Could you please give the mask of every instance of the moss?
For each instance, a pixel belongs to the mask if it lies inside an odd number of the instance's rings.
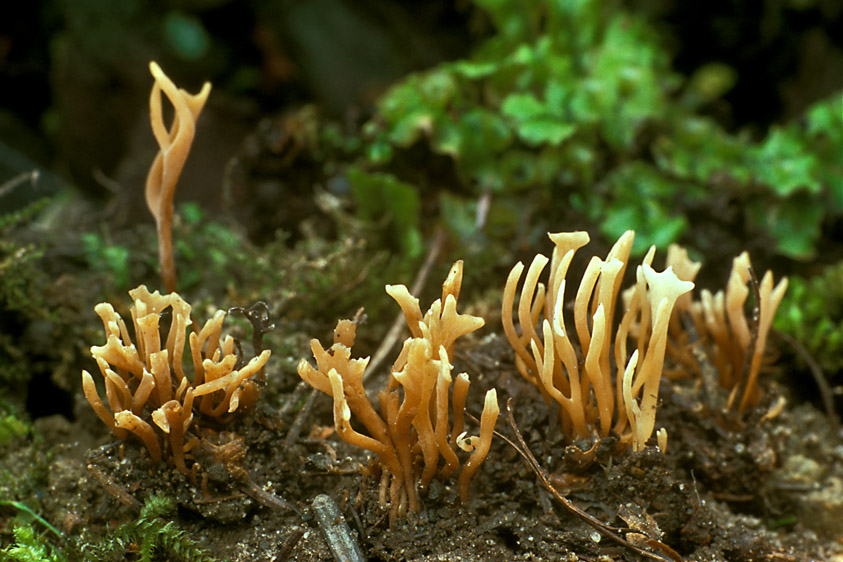
[[[151,562],[165,560],[175,562],[213,562],[213,558],[172,521],[167,520],[175,516],[176,508],[174,499],[158,496],[151,496],[145,503],[138,518],[134,521],[124,524],[101,540],[79,546],[78,550],[84,560],[96,560],[100,562],[123,560],[127,552],[139,550],[137,559],[143,562]]]
[[[727,131],[705,111],[734,84],[735,70],[722,64],[705,66],[689,77],[679,76],[671,66],[669,48],[648,19],[623,8],[620,2],[540,3],[529,11],[516,1],[476,0],[495,32],[466,59],[443,63],[397,82],[378,99],[373,117],[345,142],[337,141],[337,127],[323,126],[323,143],[349,147],[347,175],[361,219],[371,222],[371,191],[359,188],[366,182],[401,187],[401,200],[423,202],[379,211],[393,216],[388,228],[407,253],[421,213],[438,212],[439,219],[463,241],[477,230],[477,200],[490,196],[489,221],[496,221],[483,243],[511,248],[513,240],[530,245],[544,232],[577,223],[597,225],[606,239],[615,239],[628,228],[639,232],[633,253],[639,255],[650,246],[680,241],[704,251],[719,241],[701,239],[700,231],[746,232],[779,255],[800,260],[813,257],[824,223],[843,216],[840,154],[843,149],[843,136],[839,132],[840,92],[816,103],[797,121],[776,126],[761,138]],[[724,217],[697,211],[723,201],[740,229],[723,223]],[[699,223],[713,223],[701,230]]]
[[[14,527],[13,533],[15,542],[0,552],[0,561],[5,562],[66,562],[68,559],[61,550],[51,544],[43,537],[37,534],[32,526],[27,524],[21,524]]]
[[[776,329],[789,335],[802,344],[824,371],[829,375],[838,377],[843,369],[843,261],[824,268],[819,275],[809,278],[792,277],[788,291],[782,303],[775,322]]]

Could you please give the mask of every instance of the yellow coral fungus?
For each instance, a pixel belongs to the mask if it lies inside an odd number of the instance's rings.
[[[150,292],[142,285],[129,292],[134,302],[131,313],[135,336],[134,344],[125,322],[109,303],[101,303],[94,308],[104,323],[106,344],[90,348],[104,381],[108,407],[100,398],[92,375],[84,370],[82,374],[84,394],[97,415],[118,438],[125,439],[132,433],[145,444],[154,462],[162,458],[161,440],[155,428],[167,436],[168,454],[181,472],[188,473],[184,455],[194,443],[185,441],[187,433],[194,421],[194,401],[199,402],[199,409],[206,419],[223,424],[235,413],[243,413],[256,403],[259,391],[252,378],[267,362],[270,352],[265,350],[238,369],[234,341],[228,336],[220,341],[222,323],[225,313],[220,311],[197,333],[192,331],[187,339],[186,330],[193,324],[190,318],[191,306],[175,293],[164,295]],[[194,363],[193,382],[188,379],[182,364],[186,339]],[[162,349],[161,320],[165,309],[171,313],[167,337]]]
[[[751,279],[749,253],[743,252],[733,260],[731,273],[725,290],[714,294],[703,289],[700,301],[694,301],[689,307],[704,347],[718,370],[720,386],[730,392],[727,407],[742,412],[758,404],[764,393],[758,385],[758,378],[766,348],[767,339],[774,315],[786,291],[788,280],[784,277],[774,288],[772,272],[767,271],[758,286],[758,314],[754,343],[752,329],[746,315],[745,307]]]
[[[149,171],[146,182],[146,202],[156,221],[159,247],[159,257],[162,277],[166,290],[171,293],[177,291],[177,279],[173,254],[171,225],[173,212],[173,198],[178,180],[190,150],[195,132],[195,124],[212,88],[207,81],[198,94],[192,95],[177,87],[164,73],[157,63],[151,61],[150,70],[155,80],[150,96],[150,119],[153,132],[160,149]],[[167,96],[174,108],[173,120],[169,130],[164,123],[161,100],[161,93]]]
[[[651,269],[653,248],[636,271],[636,283],[624,297],[625,309],[616,328],[614,319],[622,282],[634,236],[629,230],[613,245],[605,260],[593,256],[582,277],[573,302],[575,343],[564,319],[566,274],[576,251],[590,241],[586,232],[549,234],[555,245],[551,260],[538,254],[528,269],[517,306],[518,331],[513,320],[516,289],[524,269],[520,262],[514,266],[506,282],[502,306],[502,320],[504,331],[516,354],[516,366],[525,379],[537,386],[547,401],[554,401],[560,406],[559,415],[563,431],[569,439],[607,436],[613,431],[636,450],[642,449],[654,429],[656,400],[661,377],[670,317],[677,298],[691,290],[694,283],[680,280],[669,267],[660,274]],[[635,350],[630,358],[627,348],[631,327],[636,332]],[[550,262],[547,286],[539,282],[539,276]]]
[[[458,376],[453,399],[453,424],[449,423],[448,395],[452,381],[450,360],[456,339],[483,326],[482,318],[460,314],[456,311],[462,277],[462,262],[456,262],[443,286],[442,298],[434,302],[425,314],[421,313],[418,302],[403,285],[387,286],[386,290],[398,303],[404,313],[411,336],[406,341],[392,369],[387,386],[379,395],[380,415],[376,412],[366,395],[362,382],[368,359],[351,359],[351,349],[356,333],[356,324],[341,319],[334,332],[334,343],[327,352],[317,340],[312,340],[311,347],[316,363],[315,367],[303,359],[297,368],[301,378],[315,388],[333,397],[335,425],[339,436],[348,443],[367,449],[376,454],[382,468],[380,503],[388,506],[391,523],[399,516],[419,509],[418,488],[427,486],[435,475],[447,480],[459,467],[459,458],[455,450],[458,435],[462,432],[465,401],[468,388],[468,377],[464,372]],[[482,414],[481,433],[474,453],[463,468],[459,479],[460,497],[466,501],[471,478],[487,454],[498,410],[495,392],[490,392]],[[362,423],[369,435],[355,431],[350,424],[352,414]],[[420,473],[414,468],[420,459],[422,468]]]

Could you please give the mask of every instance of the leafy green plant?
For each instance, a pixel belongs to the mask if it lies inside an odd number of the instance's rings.
[[[834,376],[843,370],[843,261],[825,268],[821,274],[812,278],[792,278],[775,320],[775,328],[780,331],[789,335],[802,344],[828,375]]]
[[[30,424],[11,413],[6,414],[0,414],[0,446],[5,446],[10,444],[16,438],[24,437],[29,434],[30,428]]]
[[[669,53],[647,21],[612,1],[533,2],[528,9],[515,0],[477,0],[497,32],[478,46],[470,58],[442,64],[399,81],[377,101],[375,114],[362,130],[361,160],[371,176],[404,187],[420,184],[405,168],[405,156],[420,149],[449,160],[461,185],[451,187],[454,192],[492,193],[493,205],[527,209],[498,215],[498,234],[505,238],[522,228],[518,222],[540,215],[539,231],[574,215],[598,225],[609,240],[631,227],[639,233],[634,252],[675,241],[690,231],[689,210],[708,200],[726,197],[736,201],[738,220],[772,241],[776,254],[805,260],[813,255],[823,221],[843,215],[841,94],[810,107],[803,121],[774,127],[759,141],[745,133],[729,134],[700,109],[729,89],[735,74],[722,64],[709,64],[687,79],[672,71]],[[443,218],[453,231],[465,233],[471,200],[449,197],[442,203]]]
[[[13,532],[15,542],[4,549],[0,553],[0,562],[66,562],[68,559],[62,551],[37,534],[32,526],[28,524],[19,524],[14,527]]]
[[[130,250],[123,245],[108,243],[101,235],[91,232],[81,234],[81,241],[84,254],[91,270],[110,274],[115,288],[124,289],[130,287]]]

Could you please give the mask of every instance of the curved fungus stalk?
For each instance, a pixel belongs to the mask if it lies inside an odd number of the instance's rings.
[[[462,502],[467,504],[470,485],[472,478],[488,454],[493,436],[496,422],[500,411],[495,389],[490,389],[486,394],[481,419],[481,424],[479,437],[471,438],[470,447],[474,450],[460,472],[459,479],[459,494]]]
[[[199,93],[192,95],[177,87],[153,60],[150,65],[150,71],[155,81],[150,96],[150,118],[152,130],[160,149],[151,166],[146,181],[146,201],[150,211],[155,218],[159,245],[159,257],[162,279],[167,292],[172,293],[177,291],[177,279],[172,246],[172,229],[173,201],[176,185],[190,150],[195,133],[195,123],[210,93],[211,83],[205,82]],[[161,99],[162,93],[168,98],[174,109],[174,115],[169,130],[164,122]]]

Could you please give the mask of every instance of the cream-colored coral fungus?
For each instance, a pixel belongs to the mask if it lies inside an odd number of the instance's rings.
[[[630,445],[637,451],[644,447],[654,428],[657,399],[671,314],[677,300],[693,288],[693,283],[680,280],[670,267],[658,274],[651,266],[655,251],[652,247],[636,270],[636,281],[619,302],[620,289],[635,233],[628,231],[617,240],[605,259],[591,257],[573,299],[573,332],[566,324],[566,274],[577,250],[590,242],[586,232],[548,234],[555,246],[550,259],[540,254],[535,257],[527,271],[517,305],[518,329],[513,319],[516,292],[524,267],[520,262],[513,267],[505,286],[502,307],[502,321],[505,334],[516,353],[516,365],[520,373],[539,389],[547,402],[554,401],[559,405],[559,417],[563,431],[570,440],[607,436],[613,431],[620,435],[622,445]],[[546,284],[539,282],[539,277],[549,262],[550,266]]]
[[[705,349],[718,371],[720,386],[730,392],[727,407],[740,412],[757,405],[763,395],[758,380],[774,315],[786,291],[788,280],[784,277],[774,288],[772,272],[767,271],[758,286],[759,302],[754,303],[759,312],[754,343],[746,308],[747,298],[750,292],[751,265],[748,253],[744,252],[733,260],[731,272],[725,291],[721,290],[714,294],[707,290],[701,291],[701,299],[688,306]]]
[[[239,367],[233,337],[220,335],[225,312],[219,310],[198,333],[192,330],[191,306],[175,293],[162,295],[157,291],[152,293],[143,285],[128,292],[135,303],[131,308],[134,342],[122,317],[107,303],[100,303],[94,308],[104,323],[106,344],[90,348],[103,379],[108,407],[102,402],[92,375],[87,371],[82,372],[83,392],[97,415],[120,440],[133,434],[143,442],[155,463],[166,455],[183,474],[188,472],[185,455],[198,441],[187,437],[194,422],[194,407],[198,405],[199,413],[214,423],[223,423],[254,406],[260,390],[252,379],[267,362],[271,352],[264,351],[244,365]],[[187,340],[192,361],[192,382],[182,363]],[[165,310],[170,310],[170,322],[165,333],[160,323]],[[162,453],[159,431],[164,434],[165,448]],[[162,333],[167,335],[162,347]]]
[[[387,286],[386,290],[402,308],[411,334],[392,367],[387,386],[379,395],[380,413],[369,403],[362,381],[369,359],[351,359],[351,350],[356,334],[356,324],[348,320],[339,321],[335,330],[333,346],[326,351],[316,338],[310,342],[316,363],[315,367],[303,359],[298,366],[299,376],[310,385],[333,398],[334,421],[338,434],[344,441],[374,452],[382,468],[380,504],[389,507],[390,520],[393,524],[398,516],[419,510],[418,488],[425,488],[435,476],[446,480],[459,469],[459,458],[455,449],[459,436],[463,433],[465,401],[469,382],[466,373],[459,374],[453,390],[453,422],[450,421],[448,396],[452,381],[450,360],[456,339],[483,326],[482,318],[460,314],[456,311],[462,278],[462,262],[456,262],[443,286],[442,296],[422,315],[418,302],[403,285]],[[474,445],[474,452],[462,469],[459,480],[460,497],[466,501],[471,478],[488,453],[498,409],[495,391],[490,391],[486,398],[479,437],[467,441]],[[363,425],[366,435],[352,428],[352,415]]]
[[[173,199],[178,180],[190,150],[195,133],[195,124],[211,90],[211,84],[206,82],[198,94],[192,95],[175,85],[156,62],[150,62],[150,70],[155,80],[150,96],[150,117],[153,133],[160,148],[147,175],[145,196],[147,204],[156,221],[159,247],[159,258],[163,283],[167,291],[171,293],[177,291],[177,278],[173,253],[172,232]],[[162,92],[169,99],[174,109],[174,114],[171,126],[167,128],[163,119],[161,96]]]

